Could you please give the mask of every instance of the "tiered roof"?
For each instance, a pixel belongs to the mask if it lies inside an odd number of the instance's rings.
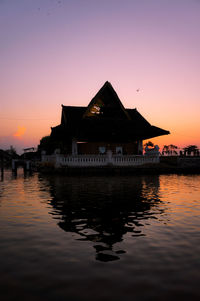
[[[125,109],[118,96],[110,83],[106,82],[91,101],[87,107],[66,106],[62,105],[62,112],[61,123],[59,126],[52,128],[52,137],[59,137],[65,140],[75,138],[79,141],[87,141],[128,142],[147,139],[159,136],[169,134],[170,132],[152,125],[135,109]]]

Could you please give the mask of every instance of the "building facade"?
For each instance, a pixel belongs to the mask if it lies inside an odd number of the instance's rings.
[[[110,83],[106,82],[86,107],[62,106],[61,124],[52,128],[50,138],[54,146],[54,151],[57,150],[60,154],[69,155],[105,155],[109,150],[114,155],[143,155],[143,140],[155,137],[169,134],[169,131],[167,131],[152,125],[135,109],[125,109],[117,94]]]

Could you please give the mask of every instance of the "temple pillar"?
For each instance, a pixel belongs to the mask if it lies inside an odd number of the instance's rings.
[[[44,162],[46,161],[46,152],[47,151],[43,150],[41,152],[41,161]]]
[[[143,140],[139,140],[138,143],[138,154],[141,154],[142,156],[143,152]]]
[[[109,150],[107,152],[107,161],[108,165],[112,165],[113,164],[112,159],[112,152],[113,151]]]
[[[72,155],[77,155],[78,154],[78,150],[77,141],[74,137],[72,140]]]

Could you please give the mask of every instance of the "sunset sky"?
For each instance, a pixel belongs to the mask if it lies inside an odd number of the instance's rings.
[[[110,82],[126,108],[136,108],[151,124],[170,131],[172,135],[151,139],[161,147],[165,144],[174,144],[181,147],[191,144],[200,145],[200,0],[56,0],[0,0],[0,148],[4,149],[12,145],[21,153],[22,148],[37,146],[42,137],[50,134],[50,127],[60,123],[61,111],[61,104],[87,106],[92,98],[106,81]]]

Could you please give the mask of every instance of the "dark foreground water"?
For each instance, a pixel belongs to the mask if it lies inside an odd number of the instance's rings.
[[[69,301],[80,300],[126,300],[200,300],[200,176],[163,175],[159,176],[74,177],[33,175],[25,177],[20,170],[16,179],[8,170],[0,184],[0,301],[11,300],[65,300]]]

